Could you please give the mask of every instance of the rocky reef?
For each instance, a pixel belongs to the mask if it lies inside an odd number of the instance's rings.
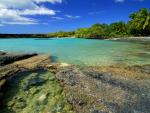
[[[1,51],[0,52],[0,66],[1,66],[12,63],[16,61],[25,59],[29,58],[33,56],[34,56],[38,55],[36,53],[28,54],[12,54]]]
[[[14,59],[10,61],[12,62],[11,63],[9,62],[10,60],[6,60],[8,57],[7,58],[8,54],[7,53],[3,53],[1,52],[2,55],[0,55],[0,58],[5,58],[4,55],[6,55],[6,59],[4,60],[3,59],[0,61],[4,63],[1,63],[0,68],[0,90],[1,88],[6,81],[8,79],[14,75],[15,74],[24,70],[32,70],[37,68],[39,67],[37,66],[42,67],[42,65],[46,62],[48,62],[49,58],[48,56],[40,55],[37,56],[36,54],[32,54],[20,55],[17,56],[16,54],[17,57],[14,61]],[[11,56],[9,57],[14,57],[14,54],[13,56],[9,55]],[[8,62],[11,64],[6,63],[3,62]],[[23,56],[21,57],[18,56]],[[16,59],[18,58],[20,59]]]
[[[58,66],[50,66],[50,70],[53,69],[57,69],[56,75],[55,75],[60,82],[64,87],[64,90],[66,94],[69,103],[73,105],[75,112],[80,113],[149,113],[150,111],[149,107],[150,105],[150,75],[146,70],[144,73],[144,68],[140,70],[135,67],[122,66],[98,67],[87,67],[81,68],[74,66],[64,66],[66,67]]]
[[[63,88],[59,83],[54,74],[50,72],[46,69],[46,64],[47,66],[50,62],[49,56],[41,55],[36,55],[38,56],[34,56],[27,59],[16,61],[10,64],[5,65],[0,68],[0,96],[1,100],[0,105],[0,112],[3,113],[50,113],[55,113],[59,112],[64,113],[73,113],[72,109],[73,109],[71,104],[67,102],[67,101]]]
[[[140,66],[132,66],[118,65],[98,67],[79,67],[71,65],[64,63],[52,63],[49,56],[41,55],[37,55],[24,60],[16,61],[10,64],[5,65],[0,68],[0,97],[1,99],[0,112],[5,113],[68,113],[150,113],[150,71],[150,65]],[[4,55],[6,53],[0,53]]]

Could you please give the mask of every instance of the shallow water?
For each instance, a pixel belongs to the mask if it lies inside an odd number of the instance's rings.
[[[137,65],[141,65],[150,64],[150,49],[148,44],[141,43],[125,42],[117,41],[101,40],[97,40],[77,39],[56,39],[56,38],[45,40],[41,39],[37,39],[31,38],[33,39],[29,39],[23,38],[25,39],[0,39],[0,50],[2,50],[12,52],[20,52],[18,53],[27,52],[34,52],[47,54],[52,56],[53,61],[61,62],[65,62],[78,65],[86,65],[90,66],[109,65],[118,64]]]
[[[63,89],[59,84],[55,77],[52,73],[45,71],[40,70],[40,71],[37,70],[33,72],[23,72],[18,74],[6,83],[5,94],[3,98],[2,105],[1,107],[0,105],[0,113],[59,113],[57,112],[66,113],[73,113],[72,111],[72,107],[67,101],[64,94]]]

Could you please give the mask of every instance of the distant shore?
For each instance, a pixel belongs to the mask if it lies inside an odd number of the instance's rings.
[[[118,38],[106,39],[104,40],[108,40],[119,41],[145,41],[143,42],[147,41],[150,42],[150,37],[125,37],[123,38]]]
[[[32,34],[0,34],[0,39],[13,39],[11,38],[17,39],[26,38],[30,38],[45,39],[51,39],[58,38],[62,39],[67,38],[78,38],[74,36],[66,37],[49,37],[45,35],[47,34],[34,34],[36,35]],[[99,37],[101,38],[82,38],[81,36],[81,39],[90,39],[105,40],[128,40],[135,41],[133,40],[137,41],[136,40],[146,41],[150,41],[150,36],[148,37],[141,36],[137,37],[131,37],[133,36],[129,37],[120,37],[114,38],[116,37],[112,38],[114,37],[110,38],[105,38]]]

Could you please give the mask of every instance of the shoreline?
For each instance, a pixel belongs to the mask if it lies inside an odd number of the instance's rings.
[[[39,69],[43,69],[52,74],[56,78],[58,82],[61,86],[66,97],[67,102],[72,106],[67,109],[74,111],[70,113],[77,113],[75,112],[83,113],[88,112],[92,113],[97,111],[102,112],[111,112],[115,109],[115,112],[121,111],[122,113],[125,109],[133,112],[137,107],[145,107],[145,109],[139,109],[143,111],[150,112],[146,108],[148,100],[147,93],[150,89],[150,84],[147,82],[150,78],[150,65],[140,66],[127,66],[121,65],[103,66],[77,67],[79,66],[72,65],[65,63],[52,63],[48,56],[39,55],[33,56],[29,58],[13,62],[2,67],[0,67],[0,76],[1,74],[0,83],[0,90],[10,78],[18,77],[17,76],[20,72],[24,73],[26,72],[30,72],[34,71],[34,73]],[[112,105],[108,102],[111,102],[121,107],[117,108],[114,106],[109,106]],[[35,85],[42,80],[40,79],[36,81],[33,81]],[[40,87],[37,85],[36,88],[33,84],[32,88],[33,87],[38,89]],[[3,92],[0,92],[1,98],[2,99]],[[122,106],[125,102],[127,106]],[[18,110],[12,106],[11,108]],[[61,100],[57,100],[56,103],[60,101]],[[45,102],[46,96],[43,101]],[[146,99],[141,101],[142,98]],[[133,107],[130,106],[132,103]],[[127,97],[123,95],[128,95]],[[137,100],[134,99],[137,98]]]
[[[125,38],[119,38],[115,40],[120,40],[127,41],[125,40],[130,41],[150,41],[150,37],[129,37]]]
[[[77,37],[9,37],[7,38],[0,38],[1,39],[14,39],[12,38],[17,39],[27,38],[31,39],[29,38],[34,38],[43,39],[41,38],[48,39],[54,38],[58,39],[61,38],[59,39],[63,38],[61,39],[66,38],[70,38],[73,39],[74,38],[81,39]],[[141,36],[137,37],[135,36],[131,36],[127,37],[129,36],[123,36],[125,37],[120,37],[114,38],[116,37],[112,38],[114,37],[109,38],[111,37],[107,38],[106,37],[106,41],[108,39],[112,39],[110,38],[115,39],[148,39],[149,41],[150,37],[150,36]],[[105,38],[80,38],[83,39],[94,39],[103,40],[104,39],[105,41]]]
[[[101,40],[105,40],[108,41],[106,40],[111,41],[121,41],[130,42],[137,43],[135,42],[144,43],[148,43],[149,45],[150,41],[150,37],[130,37],[116,38],[107,38],[109,39],[102,38],[98,39],[100,38],[83,38],[69,37],[58,37],[60,38],[56,37],[44,37],[42,38],[38,37],[34,37],[28,38],[30,37],[26,38],[15,38],[11,37],[13,38],[0,38],[1,39],[28,39],[43,40],[51,40],[55,39],[53,40],[58,39],[62,40],[67,39],[78,39],[93,40],[97,40],[97,41]],[[4,50],[0,50],[1,51],[2,51]]]

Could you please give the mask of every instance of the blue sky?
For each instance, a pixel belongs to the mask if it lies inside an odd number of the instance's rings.
[[[117,21],[122,21],[120,20],[127,22],[129,19],[129,14],[140,9],[141,8],[150,8],[150,0],[0,0],[0,33],[45,33],[58,31],[62,30],[66,31],[70,31],[81,27],[88,27],[93,24],[96,23],[109,23],[107,24]]]

